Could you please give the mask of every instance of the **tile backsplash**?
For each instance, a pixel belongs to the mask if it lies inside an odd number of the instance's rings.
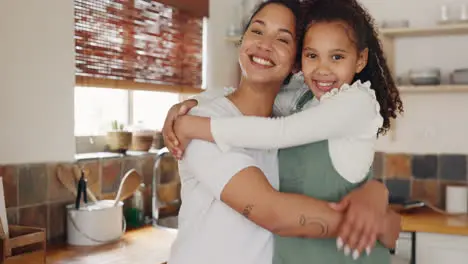
[[[115,193],[125,172],[134,167],[142,177],[146,187],[145,194],[146,216],[151,216],[151,187],[155,154],[148,154],[140,156],[129,156],[117,158],[97,159],[84,160],[73,163],[22,164],[18,165],[0,165],[0,175],[3,179],[6,206],[9,224],[15,224],[47,228],[48,241],[54,243],[65,243],[66,225],[66,205],[74,203],[74,198],[72,193],[65,188],[57,178],[57,166],[62,166],[64,172],[73,177],[72,166],[76,164],[89,170],[89,174],[87,178],[87,185],[98,198],[103,194]]]
[[[447,185],[468,185],[468,155],[423,155],[399,154],[391,154],[379,152],[375,156],[373,167],[375,177],[382,180],[387,186],[390,192],[391,196],[400,199],[418,199],[425,200],[440,208],[445,209],[445,190]]]
[[[30,225],[47,228],[48,240],[53,243],[61,243],[65,242],[66,226],[66,205],[73,203],[74,197],[58,180],[56,174],[57,166],[64,168],[64,173],[71,173],[72,165],[77,164],[89,170],[88,186],[98,197],[103,194],[116,192],[122,177],[127,170],[134,168],[142,175],[146,188],[145,193],[146,215],[151,216],[151,186],[155,157],[154,153],[140,156],[129,156],[118,158],[108,158],[84,160],[66,164],[60,163],[10,165],[0,165],[0,175],[3,179],[8,219],[10,224]],[[467,185],[467,163],[468,155],[431,155],[391,154],[378,152],[375,156],[373,167],[375,177],[382,180],[388,187],[392,196],[404,199],[424,199],[444,209],[445,199],[445,186],[450,185]],[[172,163],[167,163],[165,170],[178,170]]]

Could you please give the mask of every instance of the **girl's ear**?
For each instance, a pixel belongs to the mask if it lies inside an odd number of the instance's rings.
[[[368,62],[368,58],[369,50],[370,49],[366,48],[364,50],[359,53],[359,57],[357,61],[356,70],[356,74],[360,73],[366,66]]]

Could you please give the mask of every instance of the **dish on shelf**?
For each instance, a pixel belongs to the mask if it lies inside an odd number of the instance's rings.
[[[452,84],[468,84],[468,68],[464,68],[466,69],[457,69],[453,71],[450,75],[450,80]]]
[[[439,85],[441,82],[441,73],[440,69],[436,68],[422,68],[420,69],[411,69],[409,72],[409,80],[411,84],[416,85]]]

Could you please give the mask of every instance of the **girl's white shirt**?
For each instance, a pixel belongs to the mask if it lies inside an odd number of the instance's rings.
[[[267,118],[263,117],[248,116],[227,118],[211,118],[211,132],[216,143],[222,151],[226,151],[233,147],[237,147],[261,149],[278,149],[302,145],[320,141],[328,140],[330,157],[334,167],[343,178],[352,183],[358,183],[365,178],[373,162],[378,129],[383,125],[383,119],[380,113],[380,106],[372,89],[369,82],[356,81],[352,85],[346,84],[339,89],[335,88],[321,96],[320,100],[314,98],[306,103],[301,109],[296,109],[298,101],[308,90],[300,75],[294,77],[288,85],[282,88],[276,99],[273,112],[276,117]],[[223,90],[207,91],[195,97],[199,104],[217,97],[226,95],[236,90],[230,87]]]

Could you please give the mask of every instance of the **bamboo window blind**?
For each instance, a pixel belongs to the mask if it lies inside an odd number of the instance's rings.
[[[202,18],[196,17],[178,9],[152,0],[75,0],[75,29],[76,77],[77,85],[99,87],[167,91],[185,93],[199,92],[202,81],[202,36],[203,26]]]

